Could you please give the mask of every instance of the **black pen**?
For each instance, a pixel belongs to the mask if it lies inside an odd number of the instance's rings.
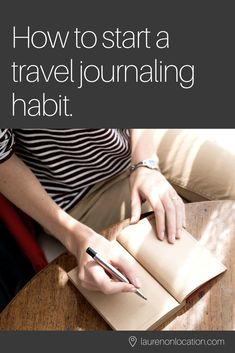
[[[113,266],[110,264],[102,257],[95,251],[91,248],[89,246],[86,250],[87,253],[100,265],[112,275],[120,281],[122,282],[129,283],[130,283],[126,277]],[[147,299],[142,293],[139,289],[136,289],[135,293],[145,300],[147,300]]]

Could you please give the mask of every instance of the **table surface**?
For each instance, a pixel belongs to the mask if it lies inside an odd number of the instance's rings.
[[[231,201],[212,201],[187,204],[186,211],[187,229],[220,259],[227,267],[227,272],[207,284],[189,300],[184,308],[158,329],[165,330],[230,330],[235,329],[235,302],[234,298],[235,290],[235,202]],[[16,296],[3,311],[0,316],[0,330],[109,330],[110,328],[106,323],[77,290],[68,279],[67,272],[76,265],[75,258],[68,254],[62,254],[32,279]],[[111,239],[130,221],[126,220],[118,225],[112,227],[104,232],[104,235]]]

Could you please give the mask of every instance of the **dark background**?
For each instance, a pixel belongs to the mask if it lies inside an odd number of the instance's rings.
[[[234,20],[233,1],[215,1],[209,0],[183,1],[137,1],[110,1],[78,1],[48,1],[16,1],[2,1],[1,21],[1,127],[8,127],[158,127],[167,127],[171,128],[182,127],[235,127],[234,110]],[[67,63],[71,56],[76,62],[82,59],[87,63],[102,64],[129,64],[151,64],[154,58],[158,58],[170,64],[175,64],[180,67],[185,64],[195,64],[195,82],[193,88],[186,90],[181,88],[178,83],[152,84],[133,83],[121,84],[108,84],[96,83],[79,90],[70,84],[60,84],[56,83],[27,85],[11,83],[11,65],[13,61],[23,64],[38,64],[47,65]],[[98,47],[91,50],[78,50],[69,46],[64,49],[26,49],[22,47],[12,50],[12,27],[16,26],[19,31],[25,32],[28,25],[34,30],[72,30],[77,27],[83,30],[92,30],[99,34],[106,30],[114,30],[118,27],[122,30],[142,30],[147,27],[153,32],[167,30],[170,36],[170,49],[161,50],[157,49],[105,50]],[[38,98],[44,90],[49,96],[55,97],[60,93],[68,96],[71,100],[72,117],[35,117],[11,116],[11,96],[13,90],[19,98]]]
[[[92,0],[76,1],[44,0],[8,0],[1,2],[0,19],[0,59],[1,127],[94,127],[167,127],[171,128],[186,127],[212,128],[217,127],[235,127],[234,97],[234,21],[233,0],[199,0],[195,1],[185,0],[112,1]],[[194,64],[196,69],[195,75],[196,80],[193,88],[189,90],[180,89],[178,85],[143,85],[139,84],[115,85],[93,85],[82,90],[74,90],[71,85],[25,86],[12,87],[10,63],[15,60],[28,64],[42,64],[61,63],[71,57],[82,56],[84,60],[96,63],[147,63],[160,55],[171,62],[179,65]],[[104,56],[104,51],[77,51],[70,48],[63,50],[46,50],[42,51],[32,50],[12,50],[11,33],[14,25],[23,30],[29,25],[35,30],[52,30],[80,28],[93,30],[100,33],[104,30],[119,28],[125,30],[143,29],[147,27],[153,31],[166,30],[170,35],[170,49],[166,51],[151,50],[107,51]],[[1,347],[5,353],[19,350],[41,352],[50,350],[74,352],[89,351],[135,351],[128,345],[128,336],[133,333],[124,332],[96,333],[48,333],[1,333]],[[11,94],[13,90],[20,96],[39,96],[45,90],[52,96],[59,92],[67,95],[72,99],[73,118],[27,118],[21,117],[11,118]],[[207,333],[209,337],[226,338],[226,347],[147,347],[146,352],[190,351],[194,352],[203,351],[230,351],[234,342],[234,332]],[[187,332],[150,333],[142,333],[143,337],[188,337],[205,337],[206,333]],[[143,350],[140,346],[136,351]]]

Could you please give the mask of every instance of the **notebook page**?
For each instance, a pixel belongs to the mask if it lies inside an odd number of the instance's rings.
[[[141,281],[142,285],[141,290],[148,300],[144,300],[134,293],[124,293],[112,295],[107,295],[97,292],[87,290],[81,287],[77,277],[77,267],[68,273],[69,277],[82,294],[109,324],[114,330],[146,330],[153,326],[156,326],[157,321],[162,319],[166,315],[173,310],[179,307],[179,303],[131,256],[127,253],[129,260],[135,263],[137,274]]]
[[[201,246],[199,242],[184,230],[180,240],[176,240],[175,244],[169,244],[166,238],[162,241],[158,240],[155,234],[155,217],[151,215],[149,219],[145,218],[136,224],[129,226],[122,230],[117,239],[123,247],[125,247],[162,285],[165,288],[172,294],[177,301],[181,302],[193,291],[207,281],[226,270],[226,268],[205,248]]]

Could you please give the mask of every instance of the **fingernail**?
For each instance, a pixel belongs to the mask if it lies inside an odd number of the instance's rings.
[[[163,240],[164,238],[165,233],[166,232],[162,231],[160,233],[160,240]]]
[[[175,234],[173,234],[169,236],[169,241],[172,243],[176,242],[175,241]]]
[[[137,276],[134,280],[134,285],[137,287],[141,287],[141,282],[139,278]]]

